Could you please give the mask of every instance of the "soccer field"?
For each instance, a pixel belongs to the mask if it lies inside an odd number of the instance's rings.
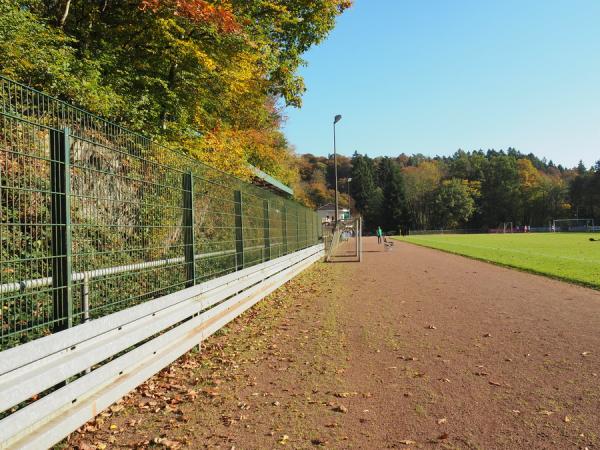
[[[397,237],[399,240],[437,249],[553,277],[600,289],[600,242],[590,242],[590,237],[600,239],[600,234],[584,233],[533,233],[527,234],[424,235]]]

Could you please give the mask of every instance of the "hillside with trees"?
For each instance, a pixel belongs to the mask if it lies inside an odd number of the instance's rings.
[[[531,154],[524,154],[510,147],[507,151],[488,150],[467,152],[459,150],[449,157],[400,154],[397,158],[381,157],[372,158],[356,152],[351,159],[341,157],[339,171],[341,180],[351,176],[350,190],[352,204],[365,218],[367,230],[380,225],[387,231],[434,229],[478,229],[495,228],[504,222],[511,222],[516,226],[547,226],[554,218],[591,218],[600,223],[600,161],[588,169],[582,162],[575,168],[566,168]],[[333,199],[332,181],[326,176],[333,160],[303,154],[300,161],[303,174],[318,174],[311,177],[302,175],[307,194],[312,202],[318,205]]]
[[[2,75],[38,89],[147,135],[167,145],[180,148],[210,164],[244,178],[250,175],[247,162],[293,186],[299,181],[295,159],[280,129],[282,118],[281,105],[300,106],[305,87],[296,69],[303,63],[302,56],[310,47],[322,41],[334,27],[336,17],[351,5],[350,0],[94,0],[0,0],[0,66]]]

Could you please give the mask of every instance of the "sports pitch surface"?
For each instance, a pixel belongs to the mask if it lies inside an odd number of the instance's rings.
[[[556,278],[595,288],[600,290],[600,242],[591,242],[590,238],[600,239],[600,234],[584,233],[534,233],[528,234],[463,234],[421,235],[396,238],[404,241],[461,255]]]

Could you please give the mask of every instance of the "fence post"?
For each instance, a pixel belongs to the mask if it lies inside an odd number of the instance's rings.
[[[309,244],[309,231],[310,233],[309,227],[308,216],[308,212],[306,208],[304,208],[303,213],[304,218],[305,234],[305,240],[304,238],[305,243],[305,247],[307,247]]]
[[[362,260],[363,247],[362,236],[363,222],[362,215],[359,219],[359,248],[358,246],[359,252],[359,262],[363,261]]]
[[[182,181],[183,193],[183,237],[186,278],[186,287],[194,286],[196,278],[195,257],[194,215],[193,175],[191,172],[183,173]]]
[[[62,131],[52,130],[50,134],[50,148],[51,168],[50,172],[51,194],[51,206],[52,232],[51,236],[52,262],[52,283],[54,331],[59,331],[73,326],[72,275],[72,263],[70,199],[71,184],[70,175],[70,130],[66,127]]]
[[[265,199],[263,202],[263,222],[264,244],[264,249],[265,255],[264,260],[267,261],[271,259],[270,229],[270,216],[269,218],[270,208],[269,201]]]
[[[296,232],[296,246],[295,250],[301,249],[300,248],[300,236],[299,221],[300,223],[299,216],[299,206],[296,206],[295,211]]]
[[[282,238],[283,254],[287,254],[288,252],[287,226],[287,205],[284,203],[282,210]]]
[[[242,192],[236,189],[234,192],[235,220],[235,231],[236,253],[236,270],[241,270],[244,266],[244,256],[243,233],[243,217],[242,196]]]
[[[310,237],[309,216],[309,212],[307,208],[304,208],[304,213],[305,231],[306,229],[305,236],[306,236],[305,241],[305,247],[308,247],[310,244]]]
[[[355,252],[357,257],[360,261],[359,250],[359,239],[360,241],[359,234],[359,220],[358,218],[354,220],[355,240]]]
[[[322,231],[322,225],[320,221],[319,217],[317,213],[314,213],[314,217],[317,236],[316,237],[317,243],[319,243],[322,239],[323,234]]]

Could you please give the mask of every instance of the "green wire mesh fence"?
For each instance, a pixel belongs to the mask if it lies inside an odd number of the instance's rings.
[[[231,272],[314,245],[321,240],[320,224],[315,213],[299,204],[203,164],[183,153],[160,145],[147,138],[38,91],[0,76],[0,350],[97,318]]]

